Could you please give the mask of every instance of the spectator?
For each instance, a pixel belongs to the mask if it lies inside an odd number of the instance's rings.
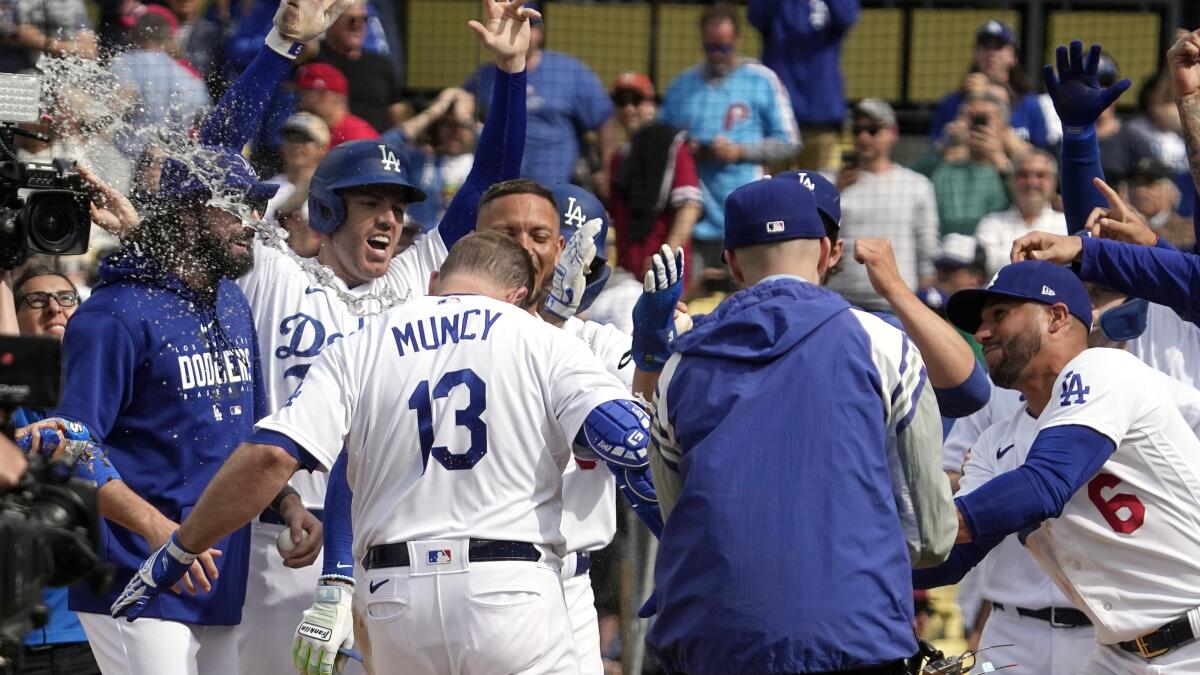
[[[297,186],[307,185],[320,161],[328,150],[331,137],[329,128],[321,118],[312,113],[300,112],[288,118],[282,128],[283,140],[281,152],[283,161],[283,171],[265,182],[281,185],[278,191],[267,203],[263,219],[270,223],[280,206],[297,191]],[[300,215],[307,221],[308,211],[306,203],[299,207]]]
[[[329,127],[331,135],[329,145],[331,149],[347,141],[379,138],[378,132],[367,122],[350,111],[348,101],[348,84],[344,75],[337,68],[325,63],[312,63],[301,67],[297,72],[295,85],[299,95],[298,108],[302,111],[313,113],[323,119]]]
[[[403,92],[392,61],[386,56],[364,51],[369,17],[367,0],[357,0],[332,25],[320,43],[320,51],[313,61],[331,64],[345,75],[349,83],[349,106],[352,113],[364,119],[378,130],[387,130],[403,121],[404,106],[401,100]]]
[[[67,608],[67,589],[63,587],[47,588],[42,590],[42,601],[49,611],[49,622],[25,636],[22,673],[68,673],[83,675],[100,675],[99,670],[78,617]],[[37,262],[27,264],[13,285],[17,322],[21,336],[46,337],[61,341],[68,321],[78,307],[80,299],[74,285],[47,265]],[[17,426],[24,426],[44,417],[46,412],[23,408],[16,411],[14,419]]]
[[[679,247],[685,248],[685,264],[689,261],[692,230],[701,213],[702,205],[695,164],[685,141],[685,134],[666,124],[653,121],[657,111],[654,85],[646,75],[632,72],[618,74],[612,89],[615,117],[629,139],[613,156],[609,174],[611,178],[609,212],[616,230],[618,265],[640,279],[645,273],[649,258],[665,244],[673,250]]]
[[[805,145],[799,166],[827,170],[837,167],[836,150],[840,140],[841,123],[846,106],[840,62],[842,41],[857,21],[860,8],[859,0],[750,0],[747,19],[763,34],[763,63],[775,72],[787,90]]]
[[[945,302],[953,293],[966,288],[977,288],[983,286],[987,264],[987,257],[984,249],[974,237],[953,233],[944,237],[933,259],[935,278],[933,285],[921,289],[917,294],[927,306],[944,317]],[[977,348],[970,334],[963,333],[964,337]]]
[[[392,146],[405,149],[404,161],[407,174],[417,181],[417,186],[428,195],[425,200],[410,205],[405,214],[422,230],[431,229],[440,221],[448,205],[468,175],[473,165],[477,132],[474,120],[475,100],[468,92],[456,87],[451,87],[440,92],[437,98],[424,110],[384,133],[382,138]]]
[[[1128,128],[1149,144],[1155,158],[1173,172],[1173,177],[1181,192],[1179,211],[1184,217],[1192,214],[1192,196],[1194,192],[1188,164],[1186,147],[1181,133],[1182,128],[1177,108],[1171,93],[1169,79],[1160,71],[1145,83],[1139,93],[1139,114],[1128,122]]]
[[[1058,184],[1058,163],[1048,151],[1036,149],[1017,159],[1014,171],[1009,181],[1012,206],[1006,210],[990,214],[981,219],[974,234],[985,250],[988,275],[993,274],[1010,262],[1011,244],[1018,238],[1034,230],[1067,235],[1067,226],[1064,214],[1054,209],[1052,203]]]
[[[858,238],[885,238],[891,241],[899,271],[910,289],[916,290],[922,281],[933,274],[932,258],[938,243],[938,215],[933,186],[928,178],[893,162],[892,153],[899,136],[895,113],[890,105],[879,99],[864,99],[851,110],[851,120],[856,160],[843,166],[837,177],[837,185],[841,193],[841,227],[839,235],[851,251]],[[870,311],[891,311],[888,303],[875,292],[864,265],[850,265],[841,273],[828,280],[828,288],[840,293],[850,302]]]
[[[521,176],[548,185],[571,181],[581,154],[580,134],[598,130],[612,114],[612,105],[602,83],[586,65],[569,55],[544,48],[546,27],[540,19],[533,22],[532,42],[527,59],[527,136]],[[490,100],[497,67],[489,64],[482,67],[469,77],[463,88],[472,94],[483,108],[482,113],[487,116],[486,102]],[[536,7],[536,2],[525,5]]]
[[[210,100],[203,82],[191,71],[166,52],[172,41],[166,19],[157,13],[146,12],[139,18],[132,35],[134,48],[116,57],[111,64],[112,74],[132,88],[137,99],[130,114],[130,134],[122,134],[117,141],[127,155],[138,156],[144,143],[164,126],[171,132],[185,134],[192,126],[199,113],[210,105]]]
[[[1011,125],[1018,138],[1043,148],[1048,144],[1046,121],[1036,95],[1031,93],[1028,80],[1018,61],[1016,50],[1017,37],[1012,27],[998,20],[989,20],[978,29],[976,36],[976,46],[970,73],[983,75],[989,80],[1012,88],[1016,95],[1011,104]],[[946,125],[954,121],[965,97],[975,86],[970,77],[964,84],[964,90],[947,95],[936,107],[931,125],[931,141],[938,141],[943,137]]]
[[[1011,165],[1002,140],[1012,134],[1008,124],[1008,106],[991,93],[977,93],[965,97],[956,120],[947,126],[946,136],[941,145],[920,158],[913,168],[929,177],[933,184],[942,236],[950,233],[973,234],[983,215],[1008,208],[1009,200],[1002,175],[1009,173]]]
[[[693,231],[693,261],[698,257],[702,268],[720,267],[721,243],[724,231],[724,199],[735,189],[762,176],[764,164],[788,161],[801,150],[799,133],[787,94],[777,76],[763,65],[738,55],[739,16],[731,5],[718,3],[705,8],[700,20],[705,60],[680,74],[668,88],[661,114],[663,121],[688,132],[697,163],[703,198],[704,213]]]
[[[1150,228],[1173,243],[1179,239],[1178,233],[1182,230],[1186,240],[1192,238],[1192,224],[1190,219],[1181,218],[1176,211],[1180,198],[1180,192],[1173,179],[1173,171],[1152,157],[1145,157],[1135,165],[1129,176],[1129,203],[1142,217]]]
[[[97,45],[90,18],[83,0],[7,0],[0,8],[0,72],[20,72],[34,67],[42,53],[52,56],[77,56],[90,59],[97,57]]]

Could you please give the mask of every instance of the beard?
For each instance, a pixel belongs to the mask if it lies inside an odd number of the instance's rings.
[[[235,279],[249,272],[254,266],[252,240],[253,232],[248,236],[240,234],[225,240],[206,228],[198,228],[195,234],[196,240],[195,247],[196,257],[214,277],[224,277]],[[245,241],[247,248],[245,254],[237,254],[231,252],[230,247],[234,241]]]
[[[1010,338],[1001,344],[1004,357],[994,368],[990,369],[990,374],[995,385],[1002,388],[1011,389],[1024,369],[1041,348],[1041,335],[1036,325],[1029,325],[1024,331]]]

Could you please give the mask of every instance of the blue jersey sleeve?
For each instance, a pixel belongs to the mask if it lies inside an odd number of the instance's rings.
[[[1100,160],[1100,149],[1094,126],[1079,134],[1064,133],[1062,144],[1060,180],[1064,212],[1069,234],[1074,234],[1082,230],[1093,208],[1107,206],[1107,201],[1092,183],[1092,179],[1097,177],[1103,180],[1104,176]]]
[[[1115,450],[1114,441],[1096,430],[1080,425],[1062,425],[1043,430],[1036,437],[1024,463],[1015,470],[998,475],[969,494],[955,500],[974,539],[983,540],[998,538],[1033,527],[1047,519],[1057,517],[1073,493],[1095,475]]]
[[[526,131],[526,72],[510,74],[497,70],[488,116],[478,139],[475,158],[471,170],[449,205],[437,229],[447,249],[475,228],[480,197],[494,183],[518,177],[523,157]]]
[[[1200,287],[1200,256],[1166,248],[1140,246],[1089,237],[1082,237],[1083,248],[1078,272],[1081,279],[1104,285],[1126,294],[1170,307],[1194,322],[1200,314],[1200,296],[1193,290]]]
[[[274,431],[262,429],[255,429],[245,441],[256,444],[275,446],[282,449],[298,461],[301,467],[311,472],[321,469],[321,463],[292,438],[284,434]]]
[[[248,141],[257,136],[273,92],[290,71],[292,61],[265,46],[260,35],[256,40],[259,47],[257,54],[246,68],[225,92],[201,128],[198,140],[201,144],[219,146],[240,150]]]
[[[976,360],[973,370],[966,380],[954,387],[944,389],[934,388],[935,395],[942,415],[946,417],[955,419],[968,416],[984,407],[987,403],[991,394],[991,384],[986,371],[980,363]]]
[[[913,569],[912,576],[914,589],[928,589],[951,585],[959,582],[968,572],[982,561],[991,550],[1001,542],[1002,538],[954,545],[946,561],[937,566],[929,568]]]
[[[62,399],[51,415],[77,421],[86,427],[96,442],[101,443],[111,431],[119,414],[132,399],[134,384],[134,373],[141,359],[137,346],[127,327],[117,317],[101,312],[79,313],[68,323],[64,339],[64,374]]]
[[[353,576],[353,560],[352,496],[346,474],[348,459],[347,452],[343,449],[330,472],[324,506],[323,530],[324,534],[324,558],[322,575]]]

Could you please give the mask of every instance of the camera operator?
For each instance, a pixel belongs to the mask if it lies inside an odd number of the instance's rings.
[[[67,608],[68,594],[66,587],[47,587],[42,592],[42,601],[49,610],[49,622],[25,636],[21,675],[98,675],[100,671],[95,661],[83,629],[76,615]],[[67,323],[76,310],[80,300],[78,292],[72,282],[45,263],[33,261],[27,264],[13,284],[13,295],[20,336],[43,337],[62,340]],[[14,415],[14,422],[19,428],[47,417],[46,411],[19,408]],[[99,478],[89,473],[86,466],[81,466],[79,473],[90,480]]]

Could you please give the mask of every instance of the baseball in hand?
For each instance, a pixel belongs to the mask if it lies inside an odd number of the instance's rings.
[[[674,320],[676,335],[681,335],[689,330],[693,327],[693,322],[690,316],[685,313],[677,311]]]
[[[293,543],[290,529],[286,528],[279,534],[276,544],[278,551],[283,558],[287,558],[291,551],[295,549],[297,545]],[[308,532],[303,530],[301,531],[302,541],[308,537]]]

